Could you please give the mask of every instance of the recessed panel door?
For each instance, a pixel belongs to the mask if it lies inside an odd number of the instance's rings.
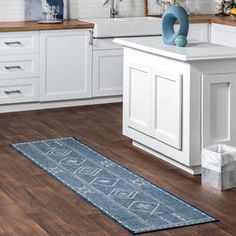
[[[152,136],[161,141],[165,143],[178,149],[182,149],[182,77],[184,77],[180,74],[174,74],[164,71],[157,69],[153,69],[152,74],[152,102],[153,106],[152,113]]]
[[[228,74],[219,74],[203,75],[202,78],[202,136],[202,143],[203,147],[220,143],[224,143],[229,144],[236,145],[236,94],[231,92],[236,90],[236,73]]]
[[[128,105],[128,126],[146,134],[150,134],[151,122],[151,111],[152,107],[151,100],[151,86],[150,67],[142,65],[133,63],[134,64],[129,64],[128,71],[128,104],[124,104],[126,106]],[[127,102],[126,100],[123,102]]]

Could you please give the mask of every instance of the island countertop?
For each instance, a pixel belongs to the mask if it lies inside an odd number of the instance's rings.
[[[47,30],[51,30],[70,29],[74,29],[93,28],[95,24],[79,20],[66,20],[62,22],[64,23],[56,24],[40,24],[37,22],[18,21],[12,22],[0,22],[0,32],[9,32],[24,31],[28,31]]]
[[[204,42],[200,42],[192,41],[194,42],[189,42],[187,46],[183,48],[170,45],[165,45],[162,41],[162,37],[139,37],[137,38],[125,38],[115,39],[114,42],[129,48],[131,48],[152,54],[154,54],[165,57],[170,58],[181,61],[191,61],[204,60],[225,59],[236,58],[236,48],[233,48],[225,46]]]

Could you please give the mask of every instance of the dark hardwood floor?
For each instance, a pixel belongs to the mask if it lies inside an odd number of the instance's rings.
[[[193,204],[199,208],[218,218],[219,222],[151,233],[147,235],[174,236],[223,236],[236,235],[236,190],[220,192],[200,185],[200,177],[194,177],[183,172],[139,150],[132,147],[130,140],[122,135],[121,128],[121,117],[122,109],[120,103],[94,106],[37,111],[4,114],[0,114],[0,235],[6,235],[35,236],[42,235],[65,236],[69,235],[84,236],[127,236],[131,234],[109,218],[93,207],[46,173],[10,147],[9,144],[19,142],[73,136],[86,143],[100,152],[154,183],[164,188],[179,197]]]

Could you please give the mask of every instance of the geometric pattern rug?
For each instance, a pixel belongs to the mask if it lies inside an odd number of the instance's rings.
[[[159,187],[153,184],[97,152],[74,138],[65,138],[61,139],[56,139],[14,144],[12,146],[21,153],[33,162],[72,190],[78,195],[93,205],[134,234],[188,226],[193,225],[217,221],[216,219]]]

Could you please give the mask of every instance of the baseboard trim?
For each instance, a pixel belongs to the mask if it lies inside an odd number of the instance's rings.
[[[192,175],[197,175],[201,174],[201,166],[199,166],[189,167],[182,164],[154,150],[149,148],[146,146],[135,141],[132,142],[133,146],[138,148],[155,156],[156,157],[160,158],[160,159],[169,163]]]
[[[94,98],[88,99],[72,100],[64,101],[46,102],[42,102],[28,103],[20,104],[4,105],[0,105],[0,113],[16,112],[33,110],[50,109],[56,108],[73,107],[78,106],[93,105],[100,104],[115,103],[122,102],[123,99],[122,96],[117,96],[115,97],[108,97]]]

